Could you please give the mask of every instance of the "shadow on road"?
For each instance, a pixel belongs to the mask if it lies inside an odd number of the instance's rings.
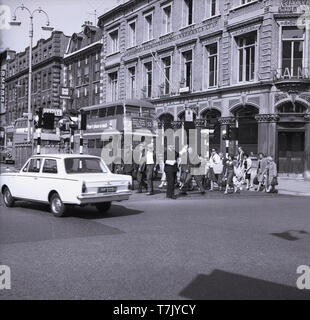
[[[136,215],[143,213],[145,211],[130,209],[124,206],[118,205],[112,205],[111,209],[106,213],[102,213],[98,212],[95,208],[91,206],[83,207],[73,206],[69,206],[66,211],[66,216],[63,218],[75,218],[91,220],[103,219],[121,217]],[[49,205],[40,203],[18,201],[15,203],[15,207],[18,208],[28,209],[32,211],[40,211],[44,213],[48,213],[52,216],[50,212]]]
[[[72,218],[73,217],[90,220],[102,219],[106,219],[119,217],[123,217],[141,214],[145,211],[136,210],[127,208],[127,207],[119,205],[113,205],[112,203],[112,206],[110,210],[106,213],[102,213],[98,212],[95,208],[89,207],[90,206],[84,208],[76,207],[69,208],[67,211],[67,216]]]
[[[199,275],[184,289],[180,292],[180,296],[188,299],[197,300],[310,300],[310,292],[302,291],[296,288],[288,286],[248,277],[218,270],[216,270],[209,275]]]
[[[308,232],[301,230],[290,230],[280,233],[274,233],[270,234],[272,235],[279,238],[283,240],[292,241],[296,241],[301,240],[304,235],[305,235],[309,236],[310,234]]]

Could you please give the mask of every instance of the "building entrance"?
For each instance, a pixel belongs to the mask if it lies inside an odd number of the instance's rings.
[[[278,132],[278,159],[279,173],[296,174],[302,174],[304,171],[304,164],[305,142],[305,132]]]

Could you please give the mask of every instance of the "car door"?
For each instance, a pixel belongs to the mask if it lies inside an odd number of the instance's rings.
[[[18,193],[20,193],[16,196],[18,197],[31,200],[36,200],[38,199],[38,195],[40,192],[39,180],[40,171],[42,163],[42,158],[31,158],[27,166],[25,166],[23,170],[20,174],[18,179],[19,184]]]
[[[61,179],[59,179],[58,171],[58,167],[57,160],[55,159],[50,159],[46,158],[44,161],[39,179],[40,188],[40,192],[38,195],[38,200],[41,201],[46,201],[48,200],[48,196],[51,190],[58,190],[61,183]]]

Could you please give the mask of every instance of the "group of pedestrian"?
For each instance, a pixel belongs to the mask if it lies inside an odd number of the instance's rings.
[[[256,171],[253,165],[253,155],[246,154],[240,146],[236,155],[230,154],[224,155],[222,152],[218,153],[216,149],[212,149],[211,155],[209,159],[197,154],[190,146],[186,145],[180,152],[176,152],[175,146],[169,145],[165,148],[162,158],[157,160],[153,144],[141,146],[137,164],[123,165],[123,174],[131,175],[133,179],[138,182],[137,192],[142,193],[145,191],[148,196],[154,195],[154,181],[157,176],[158,172],[162,172],[161,182],[159,186],[160,189],[166,187],[166,196],[170,199],[177,199],[176,190],[178,190],[178,195],[185,196],[193,189],[195,184],[202,195],[208,190],[213,191],[217,190],[229,194],[230,192],[239,193],[244,189],[252,191],[264,191],[270,193],[277,193],[276,186],[278,185],[277,174],[277,166],[272,157],[260,153],[259,156]]]

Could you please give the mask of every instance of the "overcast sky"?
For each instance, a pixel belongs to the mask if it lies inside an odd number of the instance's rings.
[[[92,21],[94,24],[94,11],[97,10],[98,17],[108,9],[112,8],[117,5],[118,1],[116,0],[0,0],[0,4],[10,7],[11,11],[11,15],[13,15],[15,8],[23,3],[27,7],[32,10],[40,7],[48,13],[51,24],[56,30],[61,30],[67,35],[71,36],[75,32],[79,32],[84,21]],[[3,21],[4,13],[3,11],[0,12],[1,18],[1,26],[0,31],[1,35],[0,40],[0,50],[7,48],[13,49],[18,52],[22,51],[29,46],[29,14],[22,10],[18,10],[17,15],[17,20],[21,21],[22,25],[19,27],[11,27],[7,29],[3,27],[4,19]],[[34,46],[40,38],[47,38],[50,36],[50,32],[44,31],[41,29],[41,25],[45,25],[46,21],[45,15],[36,13],[34,19]]]

